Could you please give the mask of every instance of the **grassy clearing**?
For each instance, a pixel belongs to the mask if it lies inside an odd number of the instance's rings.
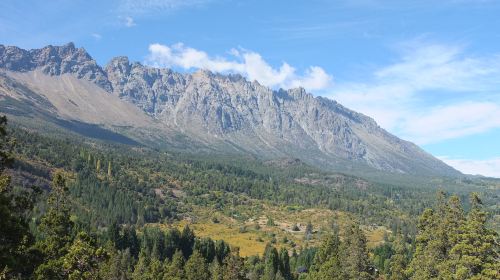
[[[268,242],[279,248],[284,247],[290,250],[319,245],[325,233],[331,232],[334,224],[340,227],[349,219],[349,215],[342,212],[316,208],[306,209],[299,207],[283,207],[261,203],[256,207],[250,204],[232,209],[231,213],[237,213],[230,217],[223,212],[199,206],[192,206],[192,215],[179,222],[175,222],[172,226],[182,229],[187,224],[194,230],[196,235],[200,237],[209,237],[215,240],[224,240],[232,246],[239,247],[241,256],[262,255]],[[387,230],[383,227],[363,227],[367,237],[369,247],[371,248],[383,243],[383,238]],[[306,227],[309,222],[313,225],[313,234],[306,238]],[[248,218],[245,220],[238,219],[243,216]]]

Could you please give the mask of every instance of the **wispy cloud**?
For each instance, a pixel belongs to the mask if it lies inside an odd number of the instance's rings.
[[[301,86],[309,90],[322,90],[331,86],[332,77],[325,72],[321,67],[316,66],[312,66],[305,70],[303,74],[298,74],[295,68],[285,62],[278,68],[274,68],[261,57],[258,53],[242,49],[238,50],[232,49],[230,53],[230,57],[211,57],[206,52],[186,46],[180,43],[169,46],[158,44],[153,44],[149,46],[149,55],[146,61],[147,64],[163,67],[178,67],[186,70],[199,69],[206,69],[217,72],[228,73],[238,73],[243,75],[251,80],[255,80],[264,85],[271,87],[279,87],[288,88]]]
[[[124,25],[127,27],[131,27],[136,26],[136,24],[133,18],[129,16],[128,16],[124,18]]]
[[[161,13],[176,10],[181,8],[202,6],[206,3],[212,0],[122,0],[118,7],[118,12],[128,15],[148,15]]]
[[[463,172],[467,174],[478,175],[500,178],[500,158],[496,158],[481,160],[475,160],[459,158],[454,158],[446,156],[441,156],[440,159],[451,166],[452,166],[458,170]]]
[[[94,39],[98,40],[102,39],[102,36],[98,33],[92,33],[91,35]]]
[[[373,117],[385,128],[400,136],[420,144],[425,144],[482,132],[500,127],[500,78],[500,56],[496,55],[481,57],[467,56],[463,47],[438,44],[427,44],[416,40],[399,45],[398,49],[401,53],[401,59],[393,64],[375,70],[367,82],[355,83],[341,83],[333,88],[329,96],[350,107]]]

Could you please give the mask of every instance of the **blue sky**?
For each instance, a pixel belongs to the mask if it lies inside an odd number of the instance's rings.
[[[146,64],[172,68],[182,71],[193,71],[200,68],[226,73],[235,72],[274,88],[302,86],[314,94],[332,98],[349,107],[373,117],[381,126],[398,136],[414,142],[463,172],[500,177],[500,31],[500,1],[490,0],[392,1],[388,0],[302,1],[163,0],[67,1],[21,1],[3,0],[0,4],[0,44],[15,45],[25,48],[38,48],[48,44],[58,45],[71,41],[84,48],[103,66],[113,56],[124,55]]]

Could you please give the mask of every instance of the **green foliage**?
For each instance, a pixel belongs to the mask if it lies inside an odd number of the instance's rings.
[[[0,270],[4,277],[14,277],[14,275],[26,275],[31,273],[33,268],[33,255],[30,248],[33,242],[33,237],[29,229],[27,219],[27,214],[31,211],[36,194],[35,192],[22,191],[16,193],[11,184],[11,177],[5,173],[6,169],[12,166],[14,159],[11,153],[15,141],[8,136],[6,126],[7,120],[5,116],[0,116]]]
[[[44,260],[36,270],[35,275],[36,279],[65,279],[65,272],[63,268],[64,261],[64,257],[67,253],[72,240],[71,236],[73,224],[70,218],[70,209],[68,203],[66,180],[62,174],[58,172],[54,176],[52,183],[52,190],[47,202],[49,208],[42,218],[38,229],[41,236],[35,245],[40,251]]]
[[[164,280],[173,279],[185,279],[184,265],[185,261],[182,254],[180,250],[176,250],[174,254],[170,263],[166,262],[165,263],[164,276]]]
[[[80,232],[76,237],[71,246],[69,247],[68,252],[64,257],[62,262],[64,274],[71,280],[90,279],[99,279],[98,274],[98,267],[101,262],[105,260],[108,256],[105,250],[101,247],[97,247],[94,240],[85,232]]]
[[[11,177],[4,172],[11,161],[12,142],[5,132],[5,121],[0,118],[0,217],[0,277],[46,279],[270,279],[375,279],[372,261],[388,279],[497,279],[499,269],[498,234],[487,226],[487,214],[477,195],[473,195],[470,203],[462,206],[460,200],[467,192],[462,192],[446,201],[443,194],[439,197],[437,209],[424,211],[416,228],[415,219],[433,201],[430,190],[364,182],[346,175],[325,173],[303,166],[282,170],[252,159],[212,158],[97,143],[88,144],[75,139],[51,138],[20,129],[13,129],[20,144],[13,149],[20,159],[8,170]],[[209,208],[242,222],[250,218],[240,209],[262,208],[260,202],[291,211],[297,208],[320,207],[347,212],[365,224],[387,225],[397,235],[373,250],[373,258],[368,254],[366,238],[358,223],[348,223],[339,231],[320,228],[313,233],[313,225],[308,223],[306,229],[307,246],[311,246],[310,240],[320,236],[325,238],[319,247],[298,248],[289,253],[287,240],[270,235],[278,245],[268,245],[261,259],[257,256],[241,258],[237,248],[232,248],[224,241],[197,237],[187,225],[181,232],[177,228],[153,225],[160,223],[167,224],[192,212],[192,207]],[[46,189],[51,170],[65,170],[54,174],[47,201],[41,200],[31,212],[36,193],[23,186],[35,183]],[[495,192],[482,188],[490,209],[494,199],[485,194]],[[273,230],[279,230],[272,218],[268,216],[268,226]],[[255,230],[244,226],[244,231]],[[412,241],[417,248],[412,252]],[[306,183],[312,181],[322,182],[317,184]],[[37,243],[32,247],[34,235]]]
[[[419,233],[416,240],[416,250],[407,271],[408,276],[413,279],[498,279],[500,258],[499,251],[498,234],[486,228],[486,213],[481,210],[479,197],[475,194],[471,195],[472,210],[465,217],[459,198],[453,195],[446,203],[444,196],[441,192],[436,212],[428,208],[422,215],[419,222]]]
[[[226,256],[224,260],[224,270],[222,279],[225,280],[244,280],[245,278],[245,272],[243,260],[239,255],[239,250],[235,250],[232,254]]]
[[[185,269],[186,279],[191,280],[204,280],[209,279],[209,273],[207,263],[206,263],[204,258],[203,257],[198,251],[194,251],[194,252],[190,257],[186,263],[185,265]]]
[[[47,202],[49,208],[42,218],[38,228],[41,234],[41,238],[36,244],[44,256],[45,258],[54,259],[60,258],[61,256],[65,255],[72,239],[72,231],[73,223],[70,218],[70,210],[68,194],[68,189],[65,177],[59,172],[54,175],[51,192]]]
[[[370,262],[366,245],[366,238],[363,233],[358,224],[351,222],[343,228],[343,238],[342,242],[336,233],[332,235],[327,236],[320,247],[314,259],[314,263],[308,276],[308,279],[330,279],[334,280],[339,279],[374,279],[373,271]]]
[[[401,235],[397,235],[393,245],[394,254],[390,258],[389,270],[388,277],[389,280],[406,280],[405,274],[405,270],[407,265],[407,252],[406,245],[404,239]]]

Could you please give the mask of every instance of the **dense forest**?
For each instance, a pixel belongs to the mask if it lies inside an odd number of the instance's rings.
[[[284,166],[249,158],[242,159],[193,155],[88,140],[68,135],[45,135],[16,126],[7,126],[7,118],[1,117],[0,123],[0,279],[315,279],[500,279],[500,251],[496,218],[499,214],[498,190],[481,181],[439,181],[440,192],[434,185],[413,187],[366,181],[360,178],[317,170],[299,162],[288,163]],[[318,221],[312,221],[304,227],[304,240],[288,240],[286,235],[270,235],[261,254],[242,256],[239,246],[215,237],[199,236],[193,228],[197,223],[222,224],[227,219],[241,226],[254,215],[269,215],[266,209],[279,209],[288,215],[310,207],[343,214],[342,218],[333,219],[324,226],[317,226]],[[383,242],[368,247],[367,225],[386,228]],[[269,228],[276,228],[277,221],[269,216],[266,221]],[[299,225],[293,224],[290,231],[300,231]],[[243,225],[239,230],[243,234],[250,230]],[[259,224],[255,223],[254,231],[259,232]]]

